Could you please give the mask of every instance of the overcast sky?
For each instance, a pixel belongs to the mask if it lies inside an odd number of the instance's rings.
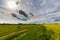
[[[0,0],[0,23],[60,23],[60,0]],[[15,17],[12,17],[12,15],[10,14],[15,13],[20,18],[24,19],[25,17],[21,15],[18,13],[19,10],[23,10],[24,12],[26,12],[27,15],[28,15],[29,18],[31,19],[27,19],[27,21],[19,20],[16,18]],[[31,16],[29,13],[31,12],[34,16]],[[18,5],[14,3],[19,2]],[[12,5],[10,4],[12,2]],[[14,1],[13,3],[12,1]],[[15,7],[16,6],[16,7]],[[14,7],[15,7],[15,8]]]

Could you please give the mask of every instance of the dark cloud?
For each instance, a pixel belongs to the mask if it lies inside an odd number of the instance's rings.
[[[34,16],[33,13],[30,13],[30,15]]]
[[[54,21],[57,22],[55,21],[60,21],[60,17],[53,17]]]
[[[55,21],[60,21],[60,19],[56,19],[53,21],[57,22]]]
[[[11,14],[13,17],[17,17],[17,15],[13,13]]]
[[[16,14],[12,13],[11,15],[16,18],[23,21],[27,21],[27,19],[22,19],[18,17],[17,16]]]
[[[19,14],[20,14],[26,17],[27,19],[28,17],[28,16],[23,10],[19,10]]]

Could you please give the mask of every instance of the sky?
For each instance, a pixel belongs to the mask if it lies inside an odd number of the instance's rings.
[[[20,23],[25,23],[23,24],[27,23],[25,24],[32,23],[36,24],[49,23],[60,23],[60,0],[0,0],[0,23],[17,23],[15,24]],[[19,10],[23,10],[28,16],[28,17],[27,19],[24,15],[20,14],[19,15]],[[12,13],[16,14],[16,17],[14,17],[11,15]],[[28,13],[31,13],[35,16],[32,16]],[[26,20],[25,21],[25,19],[26,19]]]

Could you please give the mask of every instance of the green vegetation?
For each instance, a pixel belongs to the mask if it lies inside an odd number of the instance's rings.
[[[23,24],[19,25],[0,25],[0,40],[59,40],[60,36],[60,32],[59,34],[57,31],[51,29],[52,26],[53,28],[53,24],[49,29],[49,26],[45,24],[44,25],[40,24],[29,24],[31,25],[28,24],[24,25],[26,24]],[[58,31],[60,31],[59,29]],[[58,25],[58,24],[57,23],[57,25]]]
[[[35,25],[28,26],[30,25],[4,25],[6,24],[2,25],[1,23],[0,28],[0,37],[8,34],[16,32],[22,30],[31,28],[31,27]]]
[[[28,32],[27,33],[25,36],[21,37],[21,36],[15,39],[16,40],[55,40],[54,37],[51,36],[54,35],[54,32],[50,32],[50,30],[48,30],[42,25],[41,25]]]

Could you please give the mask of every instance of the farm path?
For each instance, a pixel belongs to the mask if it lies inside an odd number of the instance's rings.
[[[0,40],[5,40],[12,39],[19,36],[20,35],[26,32],[27,32],[27,30],[23,30],[21,31],[15,32],[5,36],[1,37],[0,36]],[[14,36],[14,37],[13,38],[13,36]],[[10,39],[10,37],[11,37],[11,38]]]

